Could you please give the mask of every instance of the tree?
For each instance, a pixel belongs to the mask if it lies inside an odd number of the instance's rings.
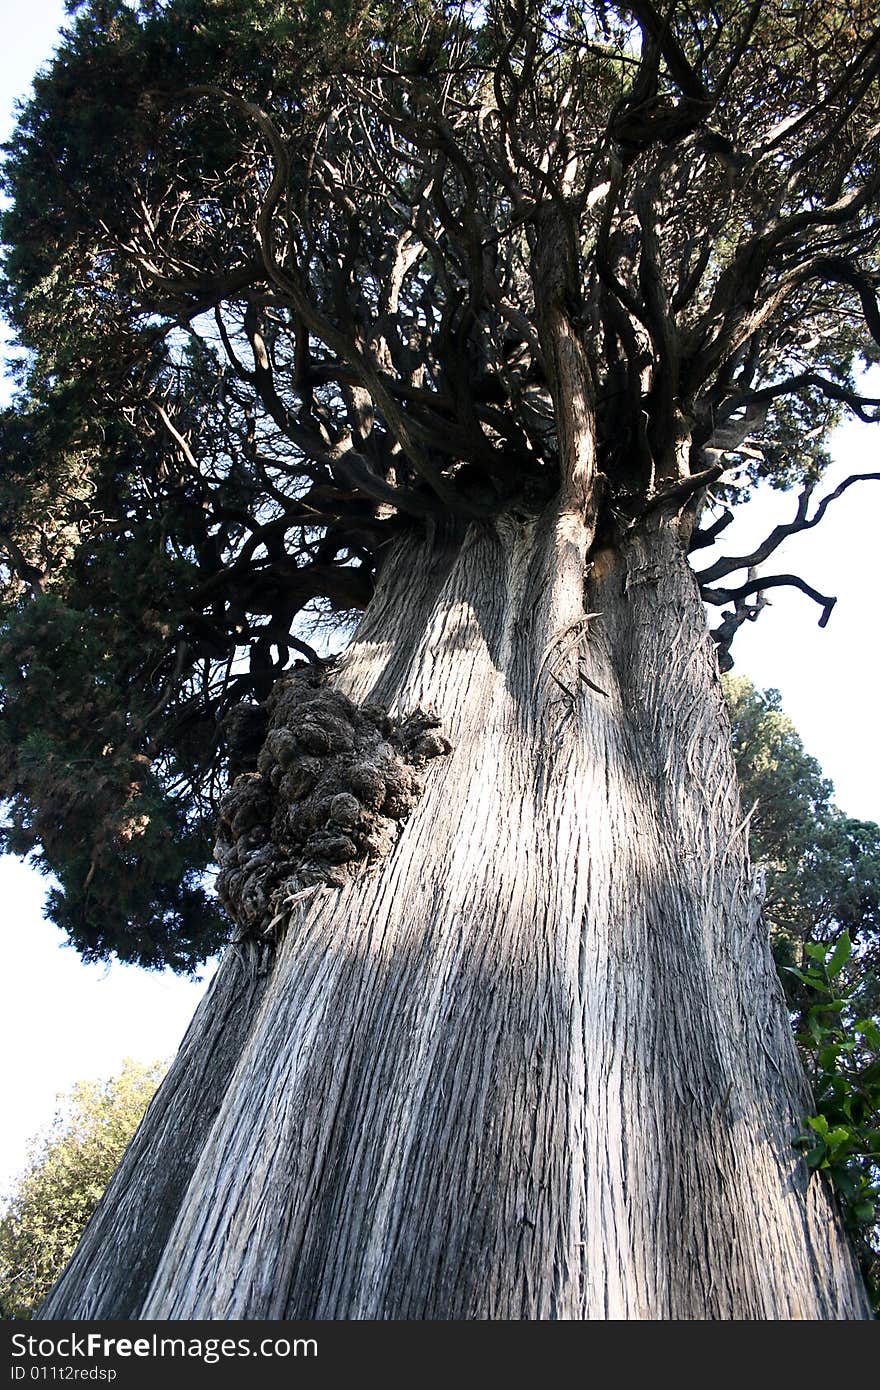
[[[0,1221],[0,1307],[6,1317],[29,1318],[43,1300],[73,1252],[85,1226],[140,1121],[165,1070],[165,1065],[146,1066],[127,1058],[118,1074],[105,1081],[80,1082],[63,1098],[50,1129],[32,1143],[28,1164]]]
[[[803,965],[806,942],[830,947],[844,931],[859,948],[851,967],[859,976],[864,1009],[877,1012],[880,965],[880,825],[846,816],[832,801],[833,788],[814,758],[807,754],[791,720],[783,712],[778,691],[759,692],[746,677],[726,677],[724,686],[731,712],[734,754],[743,806],[752,812],[749,828],[752,857],[767,873],[764,913],[778,965]],[[799,1011],[804,995],[791,977],[786,982],[791,1006]]]
[[[880,935],[880,826],[846,817],[831,801],[833,787],[806,751],[791,721],[782,711],[778,691],[759,692],[746,677],[726,677],[724,686],[731,712],[734,752],[743,804],[750,808],[750,849],[767,878],[764,914],[812,1091],[815,1114],[807,1118],[805,1141],[809,1161],[833,1176],[876,1308],[880,1303],[880,1018]]]
[[[80,13],[22,117],[7,161],[6,308],[25,354],[18,411],[3,422],[6,565],[2,770],[12,848],[39,850],[59,880],[54,915],[85,952],[190,965],[224,930],[202,879],[216,818],[217,895],[234,927],[224,963],[168,1077],[42,1317],[860,1318],[868,1306],[832,1200],[792,1146],[809,1105],[749,868],[717,658],[774,585],[795,584],[829,616],[833,602],[798,576],[756,573],[786,534],[814,525],[842,489],[815,502],[827,430],[844,408],[876,418],[853,373],[877,352],[879,34],[869,6],[753,0],[683,6],[342,0],[286,8],[266,0],[92,0]],[[763,477],[800,490],[794,518],[751,555],[698,559],[724,527],[735,482]],[[308,627],[362,612],[353,641],[333,659],[317,654]],[[702,599],[725,610],[710,636]]]

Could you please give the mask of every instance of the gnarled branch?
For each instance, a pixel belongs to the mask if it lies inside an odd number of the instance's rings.
[[[880,473],[851,474],[835,490],[820,501],[812,517],[808,517],[807,513],[813,489],[812,485],[805,488],[800,495],[796,515],[792,522],[778,525],[770,534],[753,552],[744,556],[722,558],[704,571],[697,573],[698,582],[702,585],[710,584],[738,570],[750,568],[764,561],[790,536],[812,528],[821,521],[830,504],[855,483],[869,480],[880,481]]]
[[[705,589],[701,587],[701,593],[704,601],[714,606],[718,606],[744,599],[753,594],[762,594],[768,589],[778,587],[795,587],[821,606],[823,611],[818,623],[819,627],[825,627],[837,601],[836,597],[823,595],[798,576],[787,574],[764,577],[755,577],[735,589]]]

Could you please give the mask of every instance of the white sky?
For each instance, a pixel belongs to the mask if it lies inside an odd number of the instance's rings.
[[[0,868],[0,1053],[4,1058],[0,1145],[0,1197],[24,1161],[27,1139],[51,1120],[56,1094],[79,1080],[112,1074],[127,1055],[147,1062],[173,1054],[205,985],[124,965],[85,966],[40,914],[45,882],[19,861],[5,857]],[[838,804],[851,815],[880,820],[880,755],[875,734],[877,701],[877,519],[880,514],[880,483],[865,483],[854,488],[831,507],[820,526],[791,540],[774,561],[776,570],[793,570],[822,592],[839,596],[827,629],[818,630],[819,609],[799,592],[778,589],[759,621],[740,630],[734,645],[737,671],[749,675],[759,687],[776,686],[806,745],[835,784]],[[13,100],[26,92],[33,73],[50,52],[65,10],[59,0],[0,0],[0,138],[9,138]],[[835,467],[826,484],[828,491],[850,472],[880,471],[880,430],[856,423],[842,428],[834,439]],[[727,534],[724,549],[741,554],[778,522],[793,515],[795,498],[773,494],[754,502]]]

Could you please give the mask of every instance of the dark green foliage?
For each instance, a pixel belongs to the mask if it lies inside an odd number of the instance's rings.
[[[806,751],[775,690],[759,692],[746,677],[726,678],[724,683],[732,718],[734,749],[745,810],[754,808],[750,828],[751,855],[767,874],[765,915],[814,1100],[814,1111],[805,1118],[806,1132],[798,1142],[811,1166],[820,1169],[834,1183],[875,1304],[880,1305],[880,1026],[880,825],[847,818],[832,802],[833,787]]]
[[[0,669],[3,681],[3,718],[0,724],[0,776],[7,793],[7,821],[0,834],[0,847],[22,855],[35,850],[38,864],[55,874],[61,885],[49,893],[48,910],[87,959],[104,958],[111,952],[144,965],[191,969],[225,939],[225,926],[217,907],[199,880],[211,850],[210,825],[168,794],[126,711],[125,669],[119,669],[117,641],[93,612],[74,609],[52,594],[9,612],[0,632]]]
[[[203,880],[213,844],[213,809],[222,781],[220,716],[254,684],[217,660],[248,649],[248,608],[269,611],[276,597],[255,595],[259,573],[240,589],[222,573],[230,547],[239,549],[255,510],[270,524],[263,541],[284,559],[284,528],[272,530],[264,480],[235,447],[254,425],[232,401],[223,397],[223,373],[211,347],[192,337],[166,348],[153,305],[139,313],[137,287],[123,257],[95,247],[97,223],[123,237],[127,208],[161,140],[174,144],[179,179],[203,185],[195,225],[206,230],[198,273],[234,274],[245,254],[235,238],[253,222],[246,189],[216,192],[249,130],[229,111],[199,107],[196,120],[157,113],[163,96],[205,80],[234,87],[243,76],[250,97],[263,100],[280,81],[284,62],[327,33],[327,7],[185,3],[175,6],[110,4],[73,6],[80,13],[52,69],[38,78],[6,165],[5,181],[15,200],[2,220],[6,252],[3,308],[29,353],[17,407],[0,415],[0,533],[15,563],[0,606],[0,787],[7,803],[0,845],[17,853],[36,852],[38,865],[56,878],[47,909],[88,960],[115,954],[145,965],[191,969],[223,943],[229,927]],[[183,433],[199,432],[210,486],[163,432],[168,411]],[[335,3],[342,34],[359,27],[351,5]],[[192,601],[194,587],[214,585],[204,603]],[[360,603],[364,598],[349,572],[345,582]],[[292,612],[304,600],[292,584]]]
[[[30,585],[26,573],[7,585],[0,607],[0,782],[6,802],[0,845],[19,854],[35,852],[38,865],[58,880],[48,899],[49,910],[87,959],[105,958],[110,952],[144,965],[190,970],[223,942],[228,927],[200,879],[211,858],[212,830],[209,802],[179,792],[218,733],[210,712],[186,691],[176,697],[174,741],[167,737],[167,707],[180,647],[170,640],[193,570],[184,553],[169,548],[163,528],[171,507],[182,507],[185,489],[172,490],[159,514],[149,509],[148,489],[158,463],[124,421],[88,424],[69,447],[77,393],[71,388],[52,392],[48,409],[7,413],[0,422],[0,440],[8,453],[0,484],[4,515],[16,518],[6,544],[39,536]],[[11,461],[35,458],[42,466],[25,474]]]

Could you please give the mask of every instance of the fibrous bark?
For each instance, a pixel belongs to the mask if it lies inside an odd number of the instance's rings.
[[[183,1201],[198,1158],[225,1095],[232,1070],[238,1060],[271,973],[271,953],[267,946],[244,940],[231,947],[196,1012],[172,1066],[150,1106],[88,1226],[72,1262],[43,1305],[38,1317],[51,1318],[104,1316],[122,1319],[137,1318],[156,1266]]]
[[[712,643],[673,517],[657,509],[620,539],[591,549],[582,523],[562,506],[537,520],[516,516],[405,540],[386,561],[381,582],[352,647],[314,692],[313,727],[341,718],[332,769],[305,764],[313,782],[303,797],[295,769],[331,748],[307,750],[301,689],[280,690],[256,773],[273,791],[272,811],[277,875],[244,895],[257,908],[239,915],[244,935],[277,941],[270,980],[228,1028],[208,998],[145,1126],[155,1125],[210,1029],[220,1029],[223,1056],[238,1052],[233,1069],[219,1063],[210,1098],[196,1097],[187,1160],[167,1196],[168,1218],[143,1249],[134,1282],[108,1241],[128,1240],[151,1184],[179,1167],[174,1137],[164,1152],[142,1132],[42,1317],[413,1319],[806,1319],[867,1317],[865,1297],[831,1200],[791,1146],[809,1104],[760,914],[760,895],[750,869]],[[352,768],[408,767],[398,731],[415,710],[431,711],[445,739],[381,850],[334,860],[316,852],[332,833],[363,847],[387,797],[352,791]],[[223,966],[214,995],[222,998],[245,946],[236,946]]]

